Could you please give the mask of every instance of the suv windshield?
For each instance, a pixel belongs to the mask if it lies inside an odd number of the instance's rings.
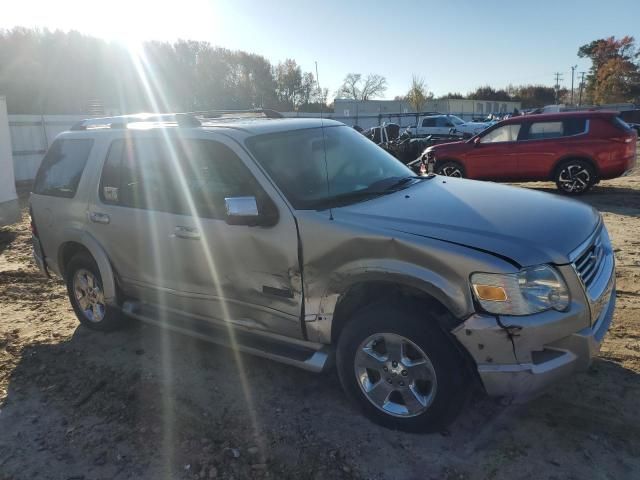
[[[296,209],[320,209],[368,199],[410,185],[414,176],[413,172],[392,156],[359,133],[347,126],[332,126],[256,136],[247,141],[247,146],[255,157],[277,184]]]

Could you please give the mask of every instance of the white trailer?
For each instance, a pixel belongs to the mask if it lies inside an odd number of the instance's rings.
[[[11,140],[6,103],[6,98],[0,95],[0,226],[8,225],[16,222],[20,219],[20,211],[16,192]]]

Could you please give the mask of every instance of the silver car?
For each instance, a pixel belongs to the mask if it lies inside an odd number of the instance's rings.
[[[101,331],[111,330],[134,318],[316,372],[336,366],[344,391],[371,419],[387,427],[410,431],[435,431],[453,420],[463,407],[470,391],[478,385],[490,395],[529,398],[554,382],[586,368],[599,349],[612,318],[615,304],[614,258],[607,231],[598,212],[582,203],[527,189],[438,176],[417,177],[396,159],[350,128],[333,121],[318,119],[236,118],[199,119],[187,115],[119,118],[82,123],[57,138],[42,162],[31,199],[35,257],[42,270],[65,278],[71,303],[82,325]]]

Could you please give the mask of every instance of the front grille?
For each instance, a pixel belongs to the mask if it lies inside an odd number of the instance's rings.
[[[605,249],[602,243],[602,235],[598,235],[595,240],[574,262],[573,266],[587,289],[591,286],[601,268],[605,254]]]

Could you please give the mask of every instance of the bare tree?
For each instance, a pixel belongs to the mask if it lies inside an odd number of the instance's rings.
[[[369,74],[364,81],[364,84],[361,90],[360,99],[364,101],[369,99],[378,97],[382,97],[387,88],[387,83],[386,78],[380,75],[374,74]]]
[[[387,88],[387,82],[385,77],[375,74],[369,74],[364,79],[360,73],[349,73],[345,78],[342,85],[338,91],[338,95],[342,96],[345,98],[356,100],[368,100],[374,98],[383,96]]]
[[[341,87],[338,92],[338,95],[349,99],[358,100],[360,99],[360,89],[358,85],[361,79],[361,74],[355,73],[350,73],[346,75],[346,76]]]

